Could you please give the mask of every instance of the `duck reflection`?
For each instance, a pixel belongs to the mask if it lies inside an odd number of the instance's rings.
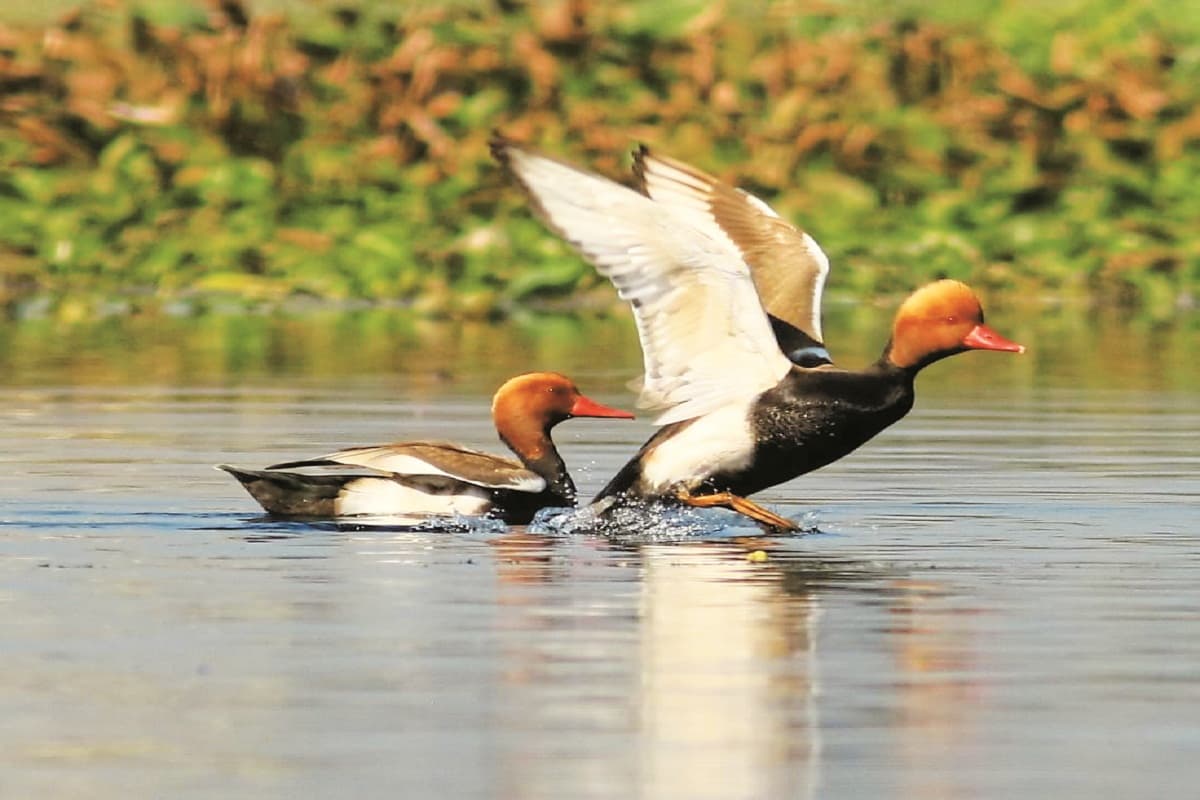
[[[969,777],[970,765],[965,758],[956,760],[956,769],[946,769],[948,753],[971,753],[973,741],[978,739],[978,718],[987,701],[979,676],[975,627],[979,613],[977,609],[957,607],[942,584],[925,580],[904,579],[893,582],[895,597],[888,610],[893,622],[888,630],[896,676],[896,712],[894,724],[898,761],[904,765],[902,796],[935,800],[977,797],[979,785]]]
[[[500,584],[498,603],[520,603],[521,595],[505,588],[524,585],[533,585],[547,583],[561,577],[562,569],[556,569],[553,542],[547,536],[526,531],[517,527],[511,532],[491,539],[489,543],[497,560],[497,573]]]
[[[642,549],[641,648],[638,705],[646,743],[641,752],[641,785],[648,796],[708,797],[737,795],[747,797],[810,797],[817,785],[819,738],[816,699],[818,683],[814,648],[819,605],[815,595],[787,596],[776,572],[746,559],[764,550],[696,544],[650,546]]]
[[[508,730],[558,731],[558,738],[512,736],[506,743],[504,797],[542,796],[575,786],[610,795],[653,797],[812,797],[832,788],[878,785],[904,797],[959,797],[935,769],[946,748],[968,733],[982,697],[978,686],[965,678],[973,660],[972,613],[958,609],[946,614],[950,588],[939,581],[910,579],[903,570],[846,560],[818,558],[769,540],[621,544],[606,540],[562,542],[527,532],[495,538],[502,626],[526,634],[509,640],[503,679],[514,718],[500,722]],[[822,739],[831,735],[872,743],[861,773],[843,758],[824,764]],[[822,652],[822,629],[844,619],[855,631],[830,637],[834,652]],[[555,584],[556,611],[545,609],[546,594],[528,591],[536,583]],[[855,727],[886,729],[884,737],[857,738]],[[613,581],[590,570],[627,569],[631,574]],[[869,699],[862,695],[862,679],[877,687]],[[627,641],[631,623],[613,619],[634,614],[633,641]],[[578,546],[592,557],[564,551]]]

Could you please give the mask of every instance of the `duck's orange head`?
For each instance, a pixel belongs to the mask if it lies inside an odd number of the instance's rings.
[[[566,376],[552,372],[539,372],[520,375],[505,382],[497,391],[493,399],[492,412],[496,427],[502,438],[517,451],[536,456],[548,442],[547,432],[560,422],[573,417],[599,417],[633,419],[633,413],[605,406],[583,395],[575,384]]]
[[[908,297],[897,312],[893,326],[892,338],[886,356],[894,364],[903,368],[918,369],[941,358],[971,349],[1017,352],[1024,352],[1024,347],[1006,339],[984,324],[982,306],[974,293],[966,284],[951,280],[939,280],[918,290]]]

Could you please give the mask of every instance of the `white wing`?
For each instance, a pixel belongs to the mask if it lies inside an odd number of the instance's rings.
[[[767,312],[795,327],[816,344],[822,344],[821,317],[822,292],[830,267],[828,258],[812,237],[781,218],[765,201],[743,190],[736,189],[685,163],[653,154],[644,146],[635,153],[634,173],[645,193],[659,203],[670,206],[698,228],[729,243],[749,265],[762,303]]]
[[[620,296],[631,303],[644,355],[645,377],[639,406],[664,410],[655,423],[661,425],[693,418],[757,395],[777,384],[790,369],[790,363],[780,350],[756,292],[749,268],[727,237],[716,238],[688,221],[687,216],[607,179],[497,140],[492,150],[521,183],[548,224],[574,246],[615,285]]]

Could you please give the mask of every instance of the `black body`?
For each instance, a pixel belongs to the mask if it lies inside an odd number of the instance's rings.
[[[913,380],[917,369],[899,368],[884,358],[862,372],[851,372],[828,366],[815,369],[795,367],[774,387],[760,395],[750,409],[755,447],[751,463],[741,470],[723,470],[715,463],[713,472],[697,483],[682,475],[679,486],[698,494],[727,491],[743,497],[819,468],[845,456],[908,413],[914,402]],[[641,482],[643,459],[677,432],[694,422],[690,420],[663,426],[597,496],[596,500],[617,494],[649,498],[658,496]]]

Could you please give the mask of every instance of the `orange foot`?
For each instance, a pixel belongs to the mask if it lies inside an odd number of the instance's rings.
[[[800,528],[795,523],[774,513],[746,498],[735,495],[729,492],[721,492],[699,496],[693,495],[686,489],[679,489],[676,494],[676,499],[685,504],[696,507],[725,507],[772,528],[784,531],[794,531]]]

